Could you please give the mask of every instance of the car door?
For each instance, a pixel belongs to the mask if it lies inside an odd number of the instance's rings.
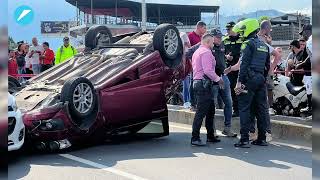
[[[101,109],[103,114],[106,118],[108,122],[114,125],[128,125],[145,121],[156,118],[163,115],[163,113],[167,113],[167,108],[165,98],[164,84],[163,77],[164,72],[160,72],[158,68],[152,75],[141,78],[108,88],[101,91]]]

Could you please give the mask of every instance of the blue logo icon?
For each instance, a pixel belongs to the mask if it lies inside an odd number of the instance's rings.
[[[34,11],[28,6],[24,5],[19,7],[15,10],[14,17],[15,21],[19,24],[22,25],[26,25],[30,24],[33,20],[34,16]]]

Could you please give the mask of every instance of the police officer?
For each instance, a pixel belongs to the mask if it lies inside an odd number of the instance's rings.
[[[226,63],[228,68],[236,64],[239,60],[240,56],[241,46],[243,42],[242,39],[239,34],[233,31],[232,28],[234,27],[235,23],[233,22],[229,22],[226,26],[227,34],[225,35],[223,39],[223,43],[225,47],[225,55]],[[236,85],[239,71],[233,71],[228,74],[228,78],[230,82],[230,86],[231,90],[233,111],[232,117],[237,117],[239,116],[238,103],[237,97],[235,93],[234,89]]]
[[[233,29],[235,32],[239,32],[245,40],[241,48],[241,61],[238,81],[235,88],[235,92],[238,96],[240,123],[241,126],[240,131],[241,137],[238,143],[234,144],[235,147],[246,148],[250,148],[249,139],[249,133],[251,126],[251,120],[250,115],[252,106],[255,106],[255,112],[252,113],[257,117],[258,134],[258,138],[251,143],[254,145],[267,146],[266,137],[267,122],[270,118],[268,112],[266,80],[270,66],[270,58],[268,46],[258,38],[257,34],[259,27],[259,22],[255,19],[248,18],[237,23]]]

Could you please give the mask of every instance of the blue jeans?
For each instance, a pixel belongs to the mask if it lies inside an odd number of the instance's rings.
[[[32,68],[33,74],[40,74],[41,72],[41,65],[39,64],[32,64]]]
[[[188,75],[187,75],[185,79],[183,81],[183,97],[184,103],[189,102],[190,102],[190,90],[189,92],[190,86],[190,80],[191,82],[190,78],[190,74]]]
[[[224,82],[224,89],[220,89],[219,86],[217,86],[213,87],[213,95],[215,102],[217,102],[218,94],[219,94],[222,99],[223,102],[225,106],[224,107],[224,116],[225,120],[224,123],[225,127],[231,127],[232,111],[232,98],[231,93],[230,82],[227,76],[223,75],[222,78]]]
[[[25,67],[18,67],[18,74],[22,75],[20,74],[26,74],[26,70]],[[26,80],[22,77],[20,77],[18,78],[20,83],[26,82],[24,81]]]

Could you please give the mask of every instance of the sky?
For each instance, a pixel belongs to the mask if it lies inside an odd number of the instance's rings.
[[[39,41],[40,42],[48,41],[51,45],[51,49],[56,50],[62,43],[62,38],[54,38],[42,37],[40,31],[40,21],[61,21],[74,19],[76,15],[76,8],[63,0],[14,0],[2,1],[0,5],[5,5],[6,1],[8,4],[8,11],[0,11],[0,26],[8,23],[8,27],[9,35],[16,41],[24,40],[25,41],[31,42],[32,37],[38,37]],[[312,4],[312,0],[290,0],[290,4],[288,1],[270,0],[196,0],[187,4],[196,5],[220,5],[220,13],[226,16],[239,15],[244,13],[253,12],[257,10],[275,9],[286,13],[299,11],[311,15]],[[35,18],[31,24],[24,26],[18,25],[13,17],[15,9],[22,5],[27,5],[31,7],[35,14]],[[173,4],[186,4],[186,1],[184,0],[147,0],[145,2]],[[141,0],[133,0],[138,2]],[[7,16],[7,18],[2,18]]]
[[[1,1],[0,12],[0,27],[6,25],[7,25],[7,20],[6,22],[8,14],[8,9],[6,7],[8,6],[8,2],[6,1],[2,2]]]

